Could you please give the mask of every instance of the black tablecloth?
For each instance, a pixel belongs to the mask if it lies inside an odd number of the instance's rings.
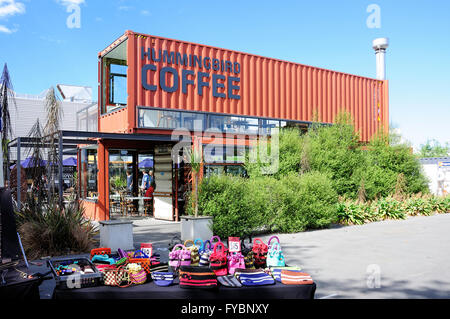
[[[285,285],[278,282],[274,285],[248,287],[234,288],[225,287],[221,286],[214,289],[190,289],[180,288],[178,284],[167,287],[161,287],[152,282],[125,288],[107,286],[103,286],[75,289],[54,289],[53,299],[314,299],[316,285]]]
[[[40,299],[39,287],[43,280],[39,278],[26,279],[22,278],[19,272],[18,272],[13,268],[9,268],[5,278],[7,285],[0,285],[0,300],[5,299]],[[27,268],[21,265],[14,268],[24,272],[28,272]]]

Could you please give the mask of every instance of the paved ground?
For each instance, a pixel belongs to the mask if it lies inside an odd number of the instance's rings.
[[[386,221],[357,226],[338,227],[330,229],[293,234],[283,234],[279,235],[284,253],[288,264],[302,266],[304,270],[311,274],[317,285],[316,298],[450,298],[450,214],[425,217],[415,217],[400,221]],[[134,221],[134,245],[139,248],[141,242],[152,242],[164,260],[168,255],[167,246],[171,238],[180,231],[180,224],[147,219]],[[41,286],[41,297],[49,298],[54,285],[50,280]],[[265,242],[271,236],[260,236]]]

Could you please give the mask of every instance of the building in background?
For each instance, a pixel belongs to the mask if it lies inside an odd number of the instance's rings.
[[[367,142],[381,128],[388,132],[389,113],[388,82],[385,78],[384,57],[388,42],[384,37],[373,42],[377,60],[377,78],[370,78],[204,45],[128,31],[98,54],[98,133],[89,135],[91,144],[78,146],[80,198],[88,217],[97,220],[109,220],[113,213],[121,211],[121,200],[128,173],[133,176],[131,199],[139,195],[143,171],[153,170],[155,179],[154,203],[150,216],[166,220],[178,220],[183,211],[184,191],[189,188],[188,168],[174,162],[171,156],[175,142],[172,135],[175,130],[183,129],[189,132],[190,143],[200,150],[210,142],[203,134],[212,130],[220,134],[220,142],[215,142],[217,152],[202,161],[203,173],[223,172],[240,174],[243,155],[255,140],[270,137],[277,128],[296,127],[306,131],[312,123],[333,124],[338,114],[344,111],[350,113],[363,142]],[[91,113],[85,109],[83,119],[88,126],[90,114],[96,114],[93,107]]]
[[[423,158],[419,160],[423,168],[424,173],[428,177],[429,181],[429,188],[431,193],[440,196],[450,194],[450,157],[436,157],[432,158]]]

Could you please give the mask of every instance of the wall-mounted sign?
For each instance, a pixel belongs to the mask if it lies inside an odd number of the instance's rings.
[[[141,59],[169,65],[178,65],[183,67],[178,71],[173,67],[169,66],[165,66],[158,70],[157,64],[144,64],[142,68],[142,75],[141,79],[143,88],[150,91],[155,91],[159,89],[169,93],[180,91],[187,95],[189,86],[196,88],[195,92],[202,97],[205,86],[207,88],[211,87],[213,97],[234,99],[239,100],[240,82],[240,77],[241,67],[239,63],[230,61],[190,54],[183,54],[182,53],[159,49],[157,53],[154,48],[147,48],[141,47]],[[150,74],[153,72],[159,72],[157,83],[152,83]],[[189,67],[196,70],[185,69]],[[171,77],[172,81],[168,81]],[[219,72],[223,74],[215,73]]]

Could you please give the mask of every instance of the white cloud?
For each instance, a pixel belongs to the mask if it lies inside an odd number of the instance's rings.
[[[85,0],[56,0],[58,3],[64,6],[76,5],[80,5],[85,3]]]
[[[25,13],[25,6],[24,4],[20,2],[16,2],[16,0],[0,0],[0,18],[4,18],[9,16],[13,16],[17,14],[21,14]]]
[[[3,25],[0,25],[0,33],[3,33],[10,34],[16,31],[17,30],[12,30],[7,27]]]
[[[141,12],[140,13],[145,16],[149,16],[150,15],[150,11],[146,10],[141,10]]]

